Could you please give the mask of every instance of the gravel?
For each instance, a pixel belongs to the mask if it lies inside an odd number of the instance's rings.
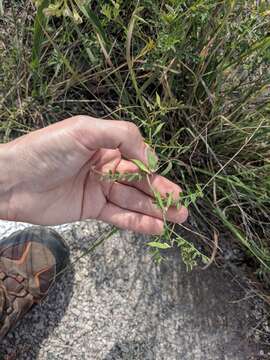
[[[197,270],[187,274],[178,254],[174,251],[168,252],[168,260],[159,266],[154,264],[145,245],[147,238],[123,231],[115,235],[91,253],[86,255],[74,264],[71,270],[67,271],[53,289],[44,303],[32,309],[13,332],[9,334],[0,346],[0,353],[3,359],[37,360],[74,360],[116,360],[120,359],[131,360],[227,360],[270,359],[266,350],[252,342],[249,337],[253,324],[252,314],[255,305],[250,301],[243,300],[244,294],[231,277],[215,267],[211,267],[205,271]],[[57,227],[58,231],[63,235],[70,247],[72,261],[85,252],[89,247],[108,227],[102,223],[90,221]],[[5,236],[27,224],[0,222],[0,237]]]

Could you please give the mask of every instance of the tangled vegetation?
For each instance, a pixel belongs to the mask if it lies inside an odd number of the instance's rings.
[[[190,200],[191,223],[187,226],[198,241],[202,241],[204,254],[211,256],[212,251],[222,253],[223,245],[219,243],[220,234],[230,232],[236,244],[252,262],[253,270],[268,283],[270,267],[270,105],[270,7],[267,1],[221,0],[173,0],[163,1],[153,0],[127,1],[37,0],[37,12],[32,1],[17,1],[5,8],[6,14],[2,18],[2,24],[8,26],[7,33],[0,38],[0,91],[3,95],[0,101],[1,135],[6,142],[11,137],[75,114],[84,114],[133,121],[139,126],[146,140],[157,151],[160,161],[159,171],[180,184]],[[176,228],[173,235],[181,238],[178,243],[188,264],[193,265],[192,257],[196,258],[197,247],[183,239]],[[161,241],[155,240],[152,244],[156,257],[159,253]],[[17,15],[21,10],[20,21]]]

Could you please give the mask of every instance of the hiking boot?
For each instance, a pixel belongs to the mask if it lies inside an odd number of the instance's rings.
[[[49,290],[55,281],[57,275],[64,269],[67,264],[69,256],[69,251],[67,246],[61,236],[55,230],[39,227],[32,227],[27,229],[13,233],[11,236],[0,241],[0,340],[6,335],[9,330],[13,328],[24,315],[33,305],[38,303],[45,298]]]

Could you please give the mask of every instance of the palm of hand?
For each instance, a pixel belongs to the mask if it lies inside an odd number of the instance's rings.
[[[96,173],[110,170],[114,171],[121,159],[121,153],[117,150],[112,150],[102,149],[95,151],[89,151],[74,139],[67,134],[59,134],[59,142],[57,134],[51,138],[35,139],[36,133],[32,133],[31,147],[26,155],[28,161],[19,160],[27,165],[21,177],[24,181],[19,185],[16,194],[17,198],[16,203],[23,204],[27,203],[27,207],[24,206],[23,209],[17,209],[15,213],[19,212],[24,221],[38,222],[44,224],[57,224],[65,222],[70,222],[87,218],[97,218],[106,202],[106,191],[109,185],[100,181],[101,176]],[[20,148],[24,142],[17,141],[15,153],[20,154]],[[18,195],[21,196],[18,202]]]

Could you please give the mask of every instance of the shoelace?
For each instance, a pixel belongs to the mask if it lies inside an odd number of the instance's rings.
[[[12,277],[7,274],[1,271],[0,276],[0,320],[4,318],[6,314],[7,315],[12,312],[13,308],[12,305],[12,297],[21,297],[25,296],[26,292],[25,288],[23,284],[24,278],[20,275],[19,274],[17,279],[17,277]],[[4,280],[8,279],[8,278],[17,283],[18,289],[16,289],[16,291],[9,290],[5,283],[4,284]]]
[[[5,310],[9,308],[10,303],[7,289],[6,288],[3,284],[4,283],[0,283],[0,322],[4,317],[5,319]]]

